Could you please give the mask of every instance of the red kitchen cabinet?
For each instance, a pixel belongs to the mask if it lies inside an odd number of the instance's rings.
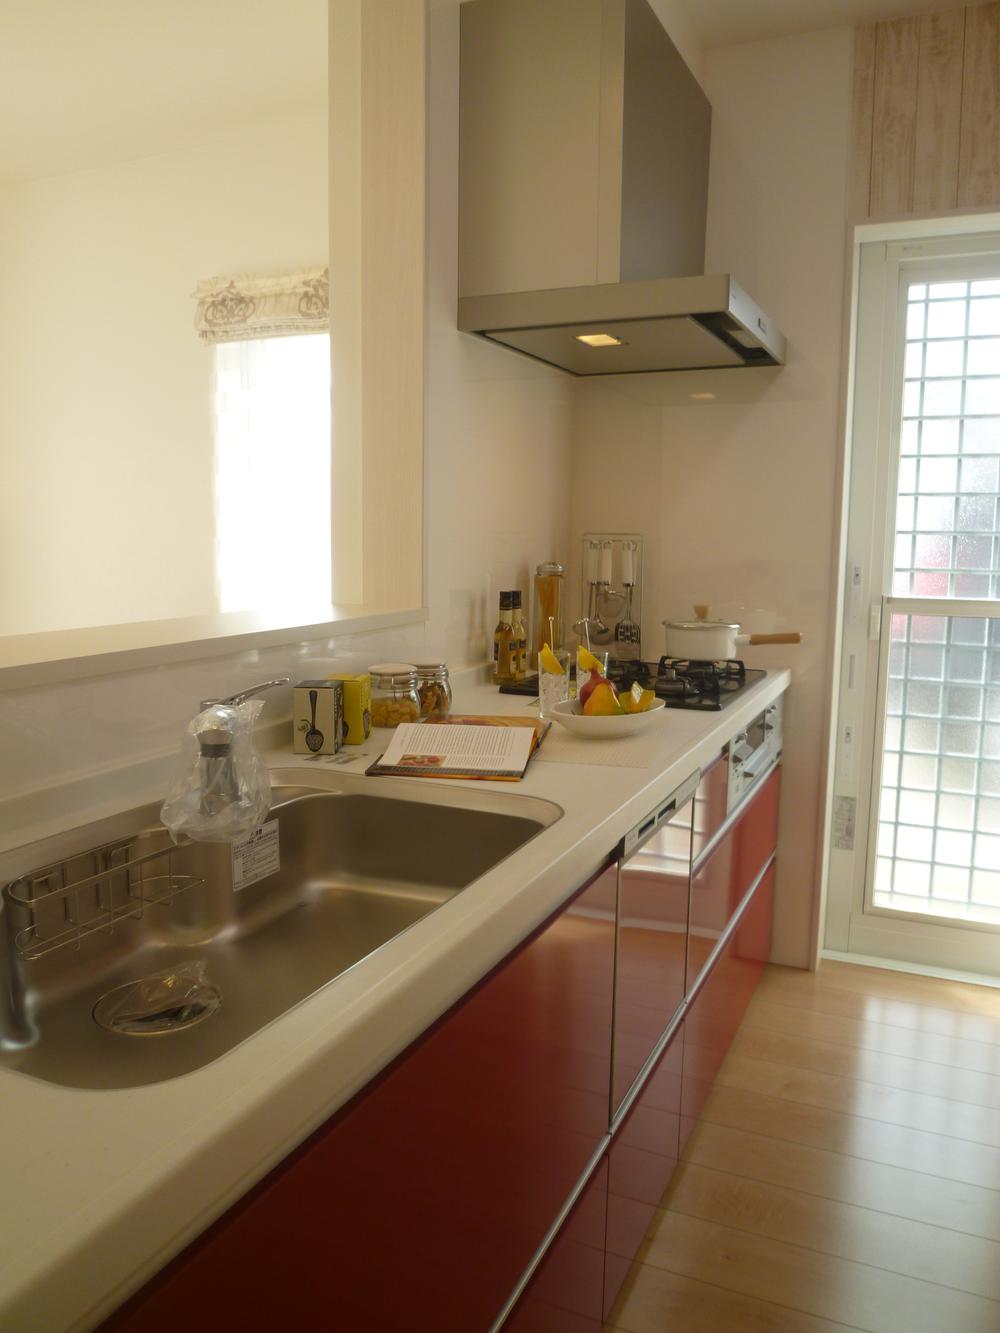
[[[608,1215],[605,1272],[605,1319],[609,1316],[621,1287],[667,1189],[681,1153],[768,958],[770,949],[774,870],[769,869],[737,919],[740,906],[776,851],[779,778],[777,770],[750,799],[733,825],[691,875],[688,933],[684,1016],[615,1133],[609,1151]],[[720,761],[701,777],[693,813],[693,845],[702,851],[725,822],[726,764]],[[707,975],[702,974],[714,948],[727,931],[732,931]],[[662,934],[677,936],[672,924],[664,923]],[[620,1022],[616,1014],[616,1046]]]
[[[604,1294],[604,1315],[606,1319],[674,1172],[678,1161],[682,1081],[682,1027],[678,1027],[619,1126],[609,1150],[608,1204]]]
[[[735,869],[742,896],[754,881],[777,847],[781,769],[777,767],[750,801],[738,825],[735,850]]]
[[[608,1131],[615,921],[606,904],[616,869],[609,866],[308,1141],[104,1325],[121,1333],[170,1333],[230,1328],[249,1333],[312,1329],[342,1333],[487,1333]],[[551,1259],[546,1300],[579,1269],[580,1247],[604,1251],[592,1227],[602,1225],[606,1176],[597,1174],[577,1210],[585,1240],[574,1233]],[[593,1289],[586,1305],[599,1321],[603,1290]]]
[[[613,1106],[616,1110],[684,999],[693,800],[688,799],[633,853],[621,861],[619,872],[619,932],[615,1011]]]
[[[728,788],[728,759],[725,753],[721,753],[702,771],[695,797],[693,817],[692,857],[696,859],[725,820],[727,812]]]
[[[692,876],[687,965],[687,992],[691,994],[712,951],[723,934],[746,893],[777,846],[780,768],[774,771],[746,804],[736,822],[723,839],[701,864],[696,864]]]
[[[608,1182],[608,1159],[606,1154],[600,1160],[583,1191],[505,1324],[503,1333],[601,1333],[604,1320],[604,1275]]]
[[[762,879],[733,932],[699,989],[691,1000],[684,1020],[679,1152],[683,1150],[734,1036],[742,1020],[770,953],[775,868],[773,863]]]

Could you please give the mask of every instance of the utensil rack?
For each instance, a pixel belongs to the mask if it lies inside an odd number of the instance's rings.
[[[624,619],[625,607],[624,578],[626,545],[631,546],[632,584],[631,610],[633,622],[641,624],[642,599],[643,537],[637,533],[603,533],[589,532],[584,534],[582,543],[581,616],[588,617],[598,616],[606,626],[609,633],[594,640],[597,646],[608,649],[613,657],[634,658],[641,655],[638,646],[615,640],[615,626]]]
[[[166,905],[181,893],[204,884],[205,878],[176,872],[173,867],[174,846],[166,846],[135,856],[140,838],[132,838],[95,849],[40,869],[9,883],[4,890],[6,900],[29,915],[30,922],[15,932],[14,943],[19,958],[29,963],[66,946],[80,948],[83,938],[98,932],[112,934],[117,924],[127,919],[140,919],[146,907]]]

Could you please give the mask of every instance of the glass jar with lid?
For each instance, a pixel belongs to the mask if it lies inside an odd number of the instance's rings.
[[[411,663],[384,663],[371,666],[371,722],[374,727],[393,728],[404,722],[417,722],[420,718],[420,700],[417,689],[417,668]]]
[[[534,579],[533,593],[530,667],[536,670],[538,653],[546,641],[552,649],[563,646],[565,633],[564,616],[564,600],[565,566],[557,561],[549,561],[538,565]]]
[[[416,663],[418,696],[420,702],[421,716],[426,719],[444,718],[448,716],[452,705],[452,693],[447,665],[439,662]]]

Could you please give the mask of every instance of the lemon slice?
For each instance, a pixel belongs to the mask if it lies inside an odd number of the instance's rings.
[[[601,662],[587,649],[581,645],[577,650],[577,660],[578,670],[590,671],[596,669],[601,673],[603,670]]]
[[[618,697],[623,710],[627,714],[642,713],[648,711],[655,700],[655,695],[652,690],[643,688],[638,682],[634,682],[630,690]]]
[[[539,664],[542,669],[552,674],[565,674],[564,668],[547,643],[544,643],[542,648],[539,653]]]

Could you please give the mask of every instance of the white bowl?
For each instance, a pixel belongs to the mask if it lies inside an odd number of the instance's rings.
[[[635,734],[648,726],[666,706],[662,699],[656,699],[648,710],[639,713],[603,716],[588,716],[584,714],[578,700],[565,701],[557,704],[548,716],[573,734],[598,739],[610,739]]]

